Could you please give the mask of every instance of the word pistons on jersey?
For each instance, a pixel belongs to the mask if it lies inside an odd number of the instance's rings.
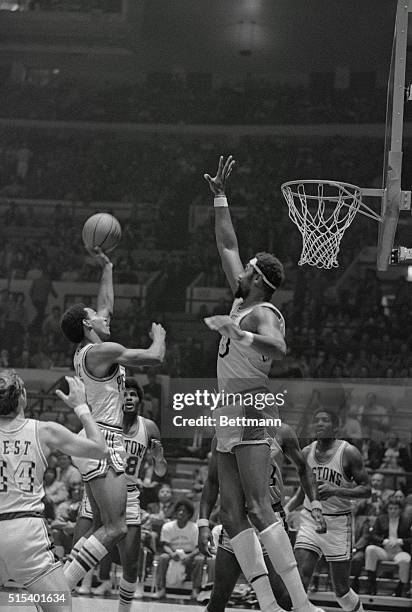
[[[339,487],[342,483],[342,474],[326,466],[316,465],[318,466],[311,467],[316,481],[328,482],[334,484],[335,484]]]
[[[124,442],[125,450],[128,455],[131,455],[139,457],[143,457],[147,447],[146,445],[130,439],[124,438]]]

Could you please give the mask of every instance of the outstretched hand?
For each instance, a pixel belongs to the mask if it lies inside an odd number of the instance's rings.
[[[225,194],[225,186],[227,178],[229,177],[232,171],[235,161],[232,155],[229,155],[225,162],[223,156],[220,156],[216,176],[212,178],[209,174],[204,174],[204,178],[208,183],[212,193],[216,196]]]
[[[87,402],[85,388],[83,381],[77,376],[72,377],[68,376],[64,376],[69,386],[69,392],[66,396],[61,390],[57,389],[55,392],[56,394],[65,404],[73,409],[82,404],[86,404]]]

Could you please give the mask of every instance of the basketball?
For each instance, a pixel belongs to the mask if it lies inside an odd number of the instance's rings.
[[[87,249],[92,249],[97,246],[106,252],[112,251],[118,244],[121,238],[121,227],[119,222],[113,215],[106,213],[97,213],[87,219],[83,227],[82,234],[82,239],[84,244]]]

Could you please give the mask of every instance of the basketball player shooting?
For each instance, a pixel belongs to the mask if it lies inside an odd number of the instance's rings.
[[[66,377],[69,387],[69,395],[56,391],[59,397],[77,414],[84,428],[84,436],[76,435],[58,423],[46,422],[25,418],[24,413],[27,403],[27,395],[23,381],[14,370],[5,370],[0,373],[0,499],[1,503],[0,520],[0,586],[11,580],[24,586],[31,594],[35,594],[44,612],[69,612],[71,608],[71,594],[60,563],[54,556],[43,513],[44,507],[43,501],[44,496],[43,479],[48,456],[55,451],[78,457],[90,457],[97,461],[106,459],[109,452],[99,428],[92,417],[88,406],[83,383],[77,378]]]
[[[110,548],[128,534],[125,519],[127,489],[124,471],[124,449],[122,431],[125,378],[125,366],[134,367],[145,365],[157,365],[163,362],[165,351],[165,331],[161,325],[153,323],[151,331],[152,345],[147,349],[132,349],[110,341],[110,316],[113,312],[114,296],[113,290],[112,263],[102,250],[97,247],[94,255],[102,270],[96,311],[80,303],[72,306],[62,315],[61,328],[66,338],[77,345],[74,357],[74,369],[85,385],[87,400],[109,448],[110,457],[102,461],[88,460],[75,462],[81,473],[94,515],[100,517],[102,525],[88,538],[80,538],[71,553],[70,561],[64,569],[70,588],[74,588],[87,572],[106,556]]]
[[[303,449],[303,453],[315,476],[327,526],[327,532],[323,534],[316,533],[315,524],[311,515],[309,499],[305,497],[300,526],[295,543],[295,554],[304,585],[307,589],[318,560],[322,554],[329,563],[333,587],[337,601],[343,610],[350,612],[363,612],[363,607],[360,598],[350,587],[350,570],[352,550],[352,499],[371,497],[371,491],[368,474],[364,466],[362,456],[356,447],[343,440],[336,439],[336,431],[339,425],[338,417],[332,410],[321,408],[314,413],[313,420],[317,440]],[[295,495],[287,504],[287,510],[292,511],[302,503],[304,496],[304,491],[300,487]]]
[[[286,351],[284,336],[285,326],[283,316],[270,300],[274,292],[282,283],[284,276],[282,263],[270,253],[258,253],[243,267],[225,193],[226,180],[230,176],[235,162],[230,155],[225,162],[220,156],[216,177],[204,176],[214,196],[216,242],[224,271],[235,299],[229,316],[216,316],[205,319],[206,324],[222,336],[218,350],[217,371],[219,391],[257,397],[268,392],[268,374],[273,359],[282,359]],[[311,612],[316,610],[310,602],[301,582],[290,542],[282,523],[272,509],[268,483],[270,475],[270,451],[271,439],[266,426],[238,423],[236,417],[243,417],[252,421],[276,416],[274,407],[266,405],[262,411],[241,403],[215,410],[219,485],[221,495],[221,516],[223,525],[231,540],[231,544],[244,574],[249,579],[257,576],[256,564],[260,549],[258,538],[250,526],[248,518],[260,534],[260,538],[275,570],[281,577],[289,593],[296,612]],[[270,589],[266,598],[268,611],[280,610]],[[234,506],[243,494],[246,501],[247,515],[243,503],[241,514]],[[236,426],[220,425],[222,415],[236,421]]]

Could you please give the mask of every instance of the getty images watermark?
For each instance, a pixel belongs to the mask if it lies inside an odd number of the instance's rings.
[[[176,392],[172,394],[172,408],[176,411],[182,411],[188,408],[195,408],[204,412],[206,410],[210,412],[218,411],[216,415],[204,414],[194,417],[186,417],[181,414],[173,416],[172,421],[174,427],[231,427],[251,427],[256,426],[281,427],[281,418],[255,413],[251,416],[253,411],[263,411],[271,408],[284,406],[286,391],[277,393],[244,391],[240,392],[212,391],[205,389],[197,389],[191,392]],[[240,409],[243,413],[242,415],[236,414]],[[221,413],[224,409],[228,409],[225,414]]]

